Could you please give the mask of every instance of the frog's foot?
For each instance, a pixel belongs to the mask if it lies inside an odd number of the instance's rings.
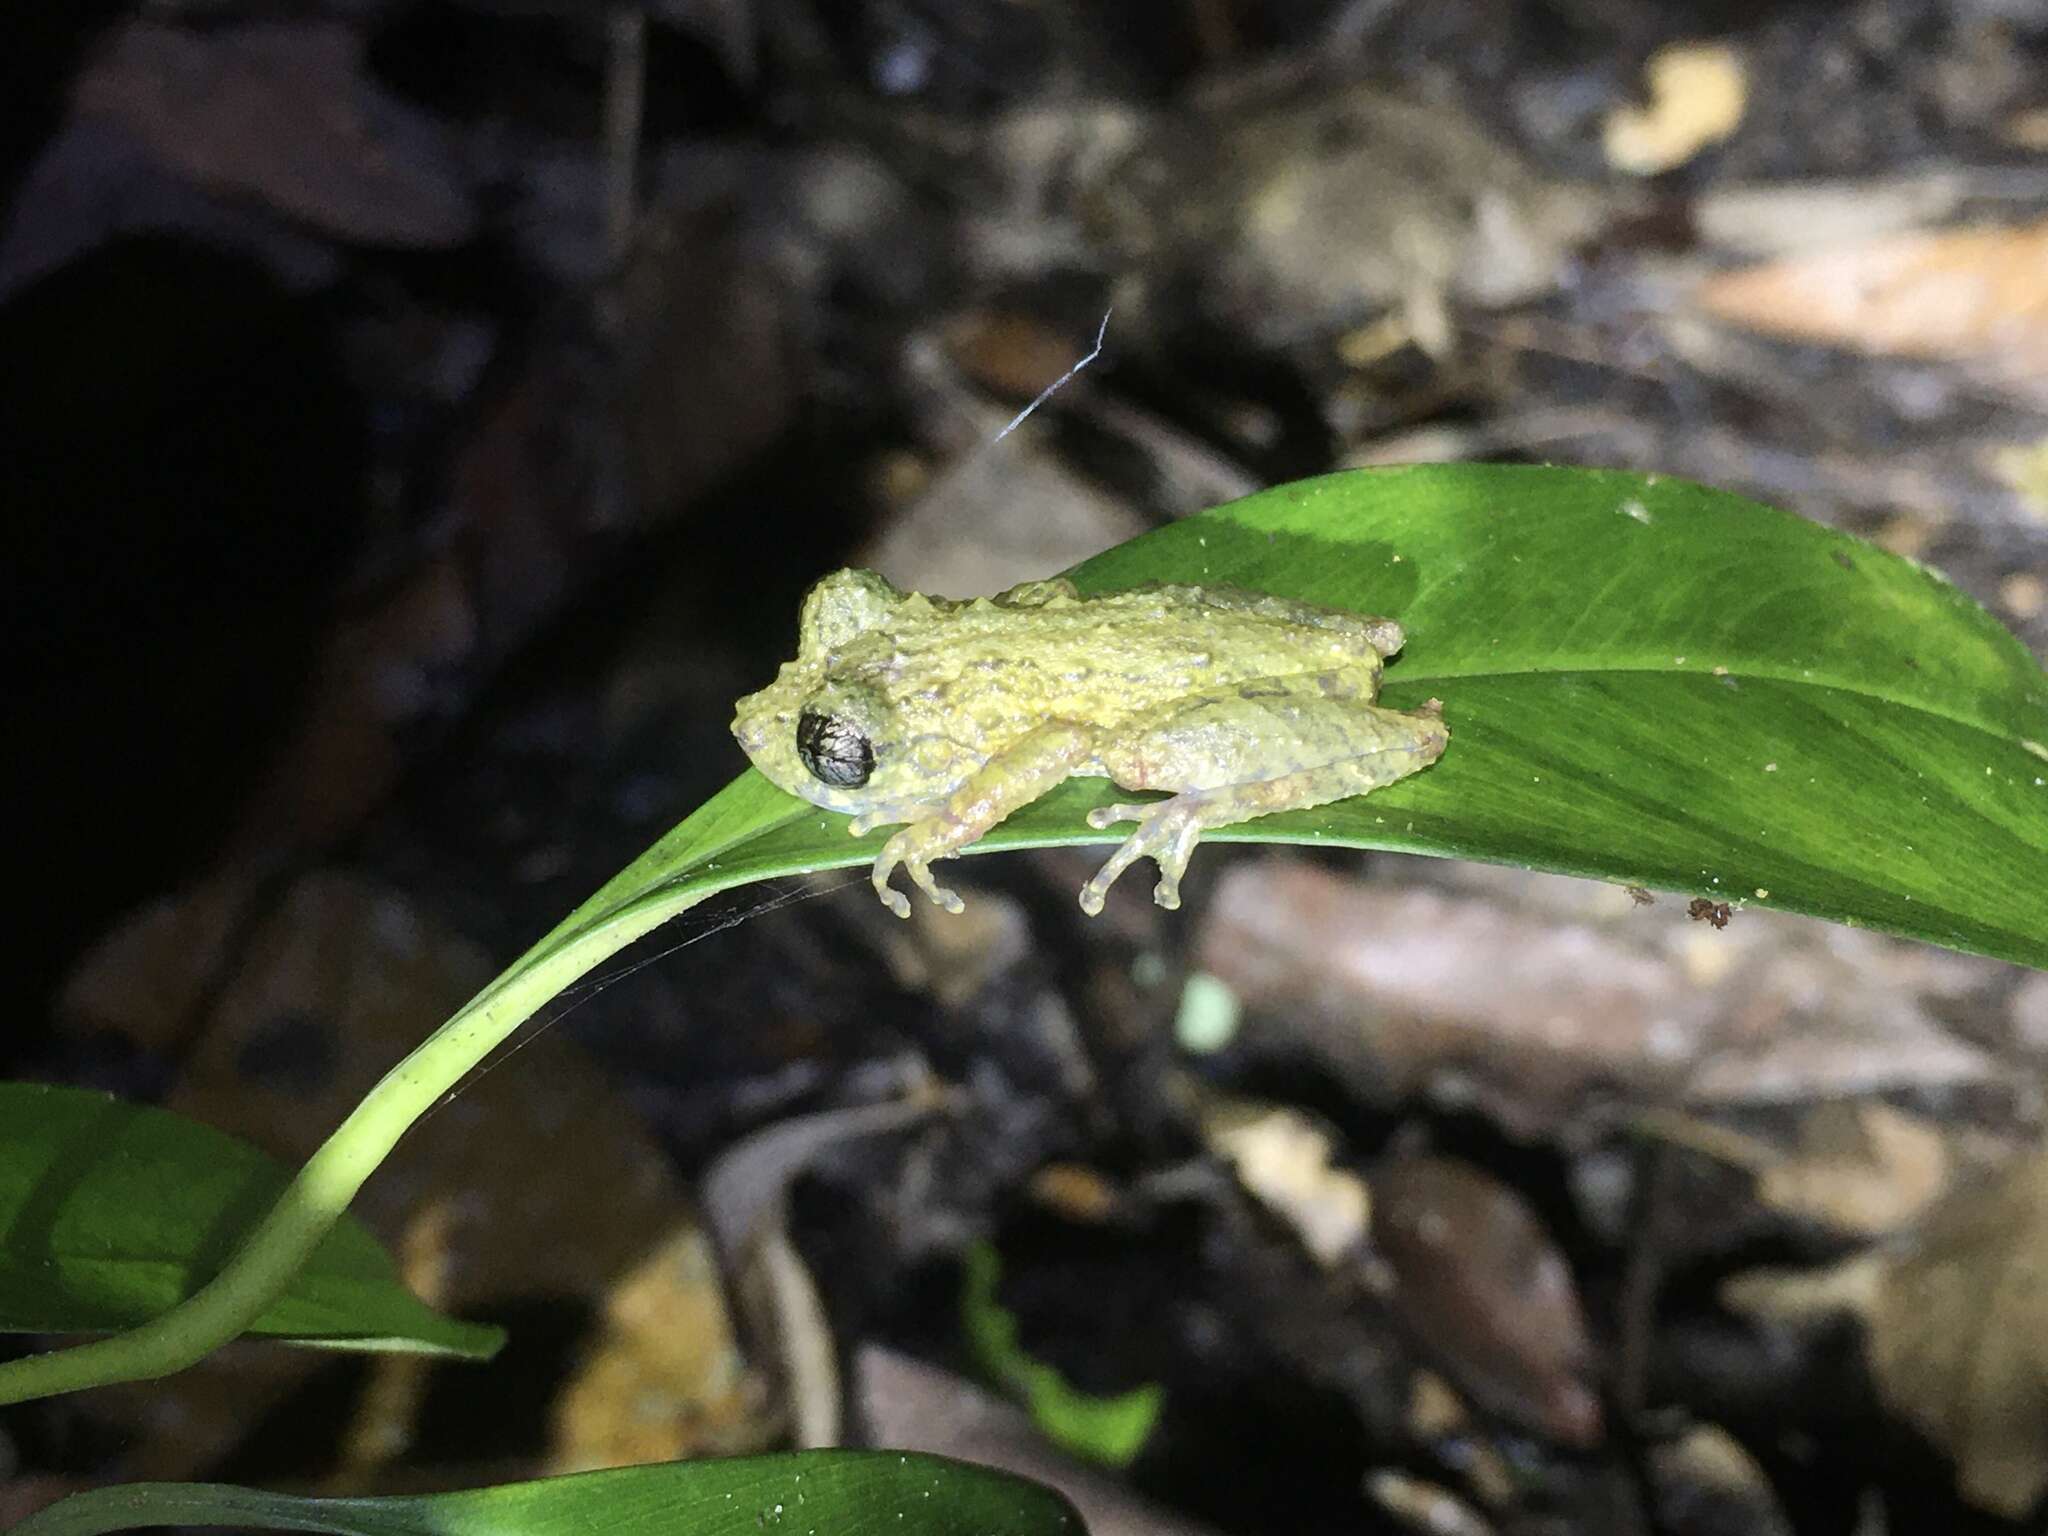
[[[897,917],[907,919],[911,913],[908,899],[890,885],[890,876],[899,865],[905,869],[913,883],[937,905],[956,915],[964,909],[964,902],[953,890],[938,885],[929,871],[929,860],[950,854],[956,844],[943,835],[943,822],[921,820],[903,828],[885,843],[872,866],[871,882],[879,898]]]
[[[1207,797],[1199,792],[1184,792],[1164,801],[1116,804],[1090,812],[1087,819],[1098,831],[1119,822],[1134,821],[1139,826],[1080,892],[1080,906],[1090,916],[1100,914],[1109,887],[1136,859],[1153,857],[1161,876],[1154,889],[1154,901],[1161,907],[1172,911],[1180,906],[1179,882],[1198,842],[1204,824],[1203,813]]]

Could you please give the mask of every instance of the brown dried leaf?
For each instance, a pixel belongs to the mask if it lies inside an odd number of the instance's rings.
[[[1670,45],[1653,55],[1646,66],[1649,106],[1619,108],[1609,115],[1603,127],[1603,147],[1610,166],[1633,175],[1656,175],[1687,162],[1703,149],[1730,137],[1739,127],[1746,109],[1747,79],[1740,55],[1725,44],[1700,42]]]
[[[547,1472],[557,1473],[762,1448],[767,1428],[746,1382],[743,1362],[732,1346],[723,1279],[702,1229],[681,1224],[660,1235],[647,1254],[609,1283],[599,1321],[551,1407]]]
[[[1364,1239],[1371,1207],[1367,1187],[1353,1172],[1332,1164],[1333,1136],[1310,1116],[1286,1106],[1218,1099],[1202,1115],[1202,1134],[1211,1147],[1233,1166],[1242,1185],[1257,1199],[1289,1223],[1313,1258],[1330,1267]]]
[[[1870,1312],[1869,1355],[1879,1390],[1891,1408],[1955,1458],[1960,1490],[1969,1502],[2015,1520],[2027,1514],[2048,1490],[2048,1228],[2048,1148],[2039,1148],[2007,1167],[1994,1182],[1959,1193],[1939,1207],[1912,1250],[1886,1268]]]
[[[1411,1157],[1388,1162],[1372,1178],[1376,1197],[1375,1240],[1396,1277],[1395,1306],[1424,1347],[1478,1403],[1505,1417],[1567,1445],[1583,1448],[1599,1444],[1603,1433],[1600,1403],[1585,1381],[1593,1355],[1569,1266],[1533,1212],[1513,1190],[1471,1165],[1447,1158]]]
[[[1758,1197],[1770,1207],[1817,1221],[1846,1232],[1874,1237],[1899,1230],[1918,1217],[1943,1189],[1950,1172],[1949,1151],[1937,1129],[1921,1119],[1879,1102],[1817,1105],[1802,1121],[1797,1154],[1765,1170],[1757,1184]]]
[[[1381,1469],[1368,1475],[1365,1488],[1375,1501],[1405,1527],[1434,1536],[1491,1536],[1493,1527],[1476,1511],[1446,1489],[1394,1469]]]
[[[1761,1321],[1801,1325],[1845,1317],[1869,1319],[1885,1272],[1881,1256],[1867,1252],[1821,1269],[1760,1268],[1743,1271],[1723,1280],[1717,1289],[1720,1302],[1730,1311]]]
[[[2048,376],[2048,223],[2012,228],[1990,227],[1910,234],[1786,259],[1716,275],[1695,293],[1702,308],[1724,321],[1784,337],[1846,347],[1870,354],[1973,362],[1986,365],[2001,382],[2038,388]]]
[[[2023,509],[2037,520],[2048,522],[2048,438],[2028,443],[2005,445],[1993,454],[1991,467],[1994,473],[2018,495]]]
[[[1945,1032],[1921,1001],[1982,977],[1977,963],[1755,908],[1724,932],[1663,919],[1669,909],[1636,910],[1622,889],[1507,871],[1458,872],[1453,878],[1487,894],[1470,896],[1360,882],[1284,857],[1234,864],[1221,879],[1198,940],[1197,964],[1243,1001],[1247,1040],[1266,1049],[1309,1052],[1365,1097],[1421,1093],[1480,1107],[1518,1136],[1583,1136],[1599,1125],[1599,1101],[1705,1105],[1766,1102],[1989,1081],[1996,1072],[1986,1055]]]
[[[1770,1479],[1746,1449],[1726,1431],[1712,1424],[1695,1425],[1677,1439],[1656,1447],[1648,1457],[1647,1468],[1659,1529],[1682,1532],[1744,1532],[1751,1536],[1792,1536],[1793,1528],[1779,1504]]]
[[[74,96],[78,112],[117,121],[168,169],[211,191],[254,198],[345,241],[410,248],[440,248],[459,244],[474,231],[476,212],[435,125],[374,85],[361,67],[361,40],[341,23],[272,22],[200,32],[138,21],[113,34],[81,77]]]

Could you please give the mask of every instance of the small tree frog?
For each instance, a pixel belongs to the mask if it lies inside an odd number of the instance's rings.
[[[1172,791],[1169,799],[1094,810],[1091,827],[1134,821],[1137,828],[1079,894],[1084,912],[1098,914],[1110,885],[1139,857],[1154,858],[1160,875],[1153,897],[1165,909],[1179,906],[1179,881],[1203,830],[1362,794],[1428,767],[1444,750],[1449,735],[1436,700],[1408,713],[1375,705],[1383,662],[1404,644],[1398,623],[1224,587],[1161,585],[1086,597],[1067,579],[1026,583],[993,598],[956,601],[903,592],[872,572],[844,569],[815,584],[802,603],[797,653],[769,686],[738,701],[732,731],[756,767],[777,786],[826,809],[853,814],[853,834],[900,822],[872,866],[872,886],[896,915],[908,917],[909,901],[889,883],[898,865],[937,904],[956,913],[963,903],[928,871],[1071,775],[1106,777],[1125,789]]]

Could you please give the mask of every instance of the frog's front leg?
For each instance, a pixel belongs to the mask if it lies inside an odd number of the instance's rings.
[[[1449,736],[1435,699],[1413,713],[1384,709],[1358,698],[1326,697],[1321,681],[1281,679],[1232,692],[1198,696],[1175,707],[1169,715],[1098,747],[1098,759],[1116,783],[1125,788],[1177,790],[1165,801],[1109,806],[1090,813],[1090,824],[1099,829],[1124,820],[1140,825],[1080,893],[1080,906],[1091,916],[1101,911],[1108,888],[1137,858],[1153,857],[1160,870],[1153,897],[1162,908],[1178,908],[1180,879],[1203,831],[1283,810],[1302,809],[1362,794],[1421,770],[1442,754]]]
[[[900,864],[933,902],[955,914],[964,906],[956,893],[935,883],[927,865],[972,843],[1013,812],[1060,783],[1093,754],[1098,733],[1090,727],[1067,721],[1050,721],[1033,728],[1002,752],[991,757],[941,804],[918,816],[886,842],[874,863],[870,880],[883,902],[900,917],[909,917],[909,900],[889,886],[890,875]],[[856,836],[897,817],[881,814],[854,818],[851,829]]]

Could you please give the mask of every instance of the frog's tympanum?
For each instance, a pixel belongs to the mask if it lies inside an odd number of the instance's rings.
[[[1154,900],[1177,908],[1180,878],[1203,830],[1362,794],[1429,766],[1449,737],[1436,700],[1408,714],[1375,705],[1383,662],[1404,643],[1397,623],[1234,589],[1166,585],[1086,598],[1066,579],[1028,583],[993,598],[955,601],[902,592],[874,573],[845,569],[818,582],[802,604],[798,653],[770,686],[739,701],[732,731],[757,768],[776,785],[824,808],[853,814],[852,833],[901,822],[873,864],[872,885],[892,911],[907,917],[910,904],[888,881],[899,864],[935,903],[958,912],[961,899],[933,881],[928,864],[961,851],[1006,817],[1072,775],[1106,777],[1127,790],[1171,791],[1169,799],[1092,811],[1092,827],[1135,821],[1138,827],[1079,894],[1084,912],[1099,913],[1109,886],[1137,858],[1153,857],[1160,872]]]

